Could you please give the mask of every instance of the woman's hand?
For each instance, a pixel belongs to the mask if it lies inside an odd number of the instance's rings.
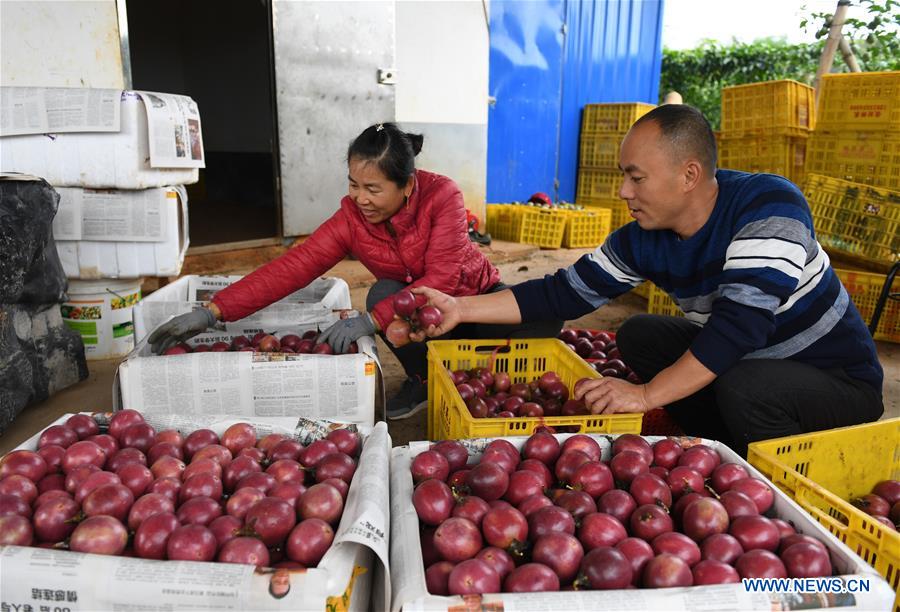
[[[330,344],[337,354],[345,354],[349,348],[350,344],[365,336],[370,336],[376,334],[376,327],[373,319],[368,313],[364,312],[357,316],[346,318],[341,318],[318,336],[317,342]]]
[[[593,414],[638,413],[645,413],[653,408],[647,400],[646,385],[636,385],[623,380],[611,377],[605,377],[597,379],[582,380],[576,387],[574,391],[574,399],[583,399],[586,406]]]
[[[204,307],[174,317],[154,329],[148,338],[148,342],[151,346],[151,352],[156,355],[162,354],[168,349],[197,335],[215,326],[217,317],[212,309]],[[215,307],[215,313],[219,308]]]
[[[451,331],[461,322],[461,309],[458,299],[431,288],[425,287],[416,287],[411,290],[414,294],[423,295],[427,298],[428,304],[434,306],[441,312],[442,318],[441,326],[430,325],[427,329],[410,334],[412,341],[420,342],[430,337],[439,337]]]

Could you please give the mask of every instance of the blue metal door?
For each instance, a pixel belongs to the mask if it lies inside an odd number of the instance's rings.
[[[490,5],[490,35],[489,90],[493,100],[488,116],[488,157],[487,202],[506,202],[526,199],[535,191],[552,192],[557,165],[556,144],[560,116],[562,81],[564,2],[560,0],[491,0]]]
[[[663,0],[493,0],[490,4],[490,93],[494,100],[488,116],[488,161],[487,194],[489,202],[503,202],[527,199],[534,191],[546,191],[559,200],[575,201],[581,112],[585,104],[601,102],[658,102]]]

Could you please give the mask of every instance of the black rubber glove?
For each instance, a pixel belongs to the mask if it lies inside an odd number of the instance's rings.
[[[207,330],[215,325],[216,319],[212,312],[206,308],[200,308],[188,313],[177,316],[159,326],[150,334],[148,341],[151,345],[152,354],[161,354],[169,348]]]

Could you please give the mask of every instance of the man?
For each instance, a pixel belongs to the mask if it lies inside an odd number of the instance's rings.
[[[546,318],[575,320],[649,279],[672,295],[687,318],[646,315],[631,317],[616,333],[622,357],[647,384],[636,385],[610,377],[582,383],[575,392],[595,413],[642,412],[664,405],[686,433],[724,441],[745,456],[748,442],[876,420],[884,412],[881,394],[883,375],[872,338],[814,235],[811,213],[801,192],[788,180],[774,175],[715,170],[716,142],[708,122],[697,110],[685,105],[661,105],[637,121],[623,140],[619,158],[625,181],[619,191],[635,220],[612,234],[602,246],[567,269],[495,294],[453,299],[430,289],[418,290],[444,313],[444,324],[428,333],[437,337],[462,322],[511,323]]]

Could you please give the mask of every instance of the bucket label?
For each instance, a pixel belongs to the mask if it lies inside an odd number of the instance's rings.
[[[79,333],[85,346],[85,354],[88,359],[103,359],[127,355],[134,348],[134,326],[132,316],[132,308],[141,298],[139,285],[122,291],[95,289],[96,293],[80,294],[70,286],[70,295],[74,298],[61,305],[61,314],[67,326]]]

